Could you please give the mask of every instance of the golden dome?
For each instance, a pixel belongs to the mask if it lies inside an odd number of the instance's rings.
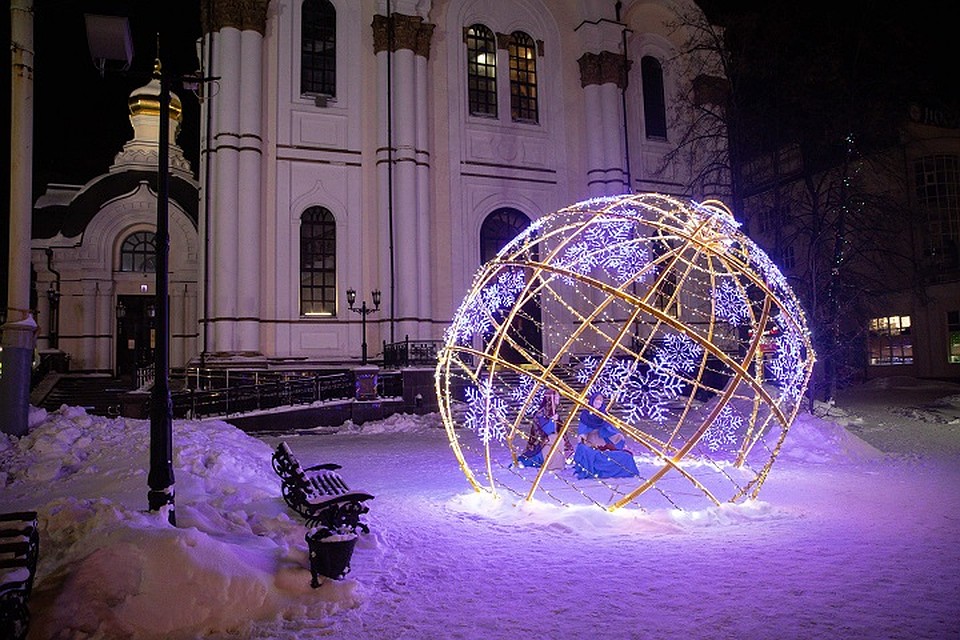
[[[132,91],[128,99],[128,106],[131,116],[144,115],[159,117],[160,113],[160,93],[161,87],[160,82],[161,72],[160,61],[156,60],[154,69],[153,77],[148,84]],[[179,123],[182,117],[182,104],[178,96],[170,91],[169,115]]]

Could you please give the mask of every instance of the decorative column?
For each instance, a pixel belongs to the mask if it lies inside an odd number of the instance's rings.
[[[630,192],[623,129],[624,125],[621,102],[621,92],[625,88],[629,64],[621,54],[602,50],[600,53],[584,53],[578,61],[585,100],[586,131],[598,132],[587,139],[587,177],[590,196],[613,195]]]
[[[184,310],[184,287],[174,286],[170,288],[170,362],[171,366],[180,366],[184,364],[184,321],[185,317]]]
[[[390,326],[383,338],[387,342],[428,337],[430,313],[429,251],[431,211],[429,199],[430,169],[427,142],[426,62],[434,25],[425,23],[421,16],[392,13],[388,16],[375,15],[372,26],[380,92],[378,103],[378,183],[381,254],[387,258],[381,262],[379,287],[385,292]]]
[[[11,31],[10,197],[8,279],[6,321],[2,328],[2,352],[0,358],[3,374],[0,378],[0,430],[17,437],[27,434],[31,368],[37,325],[30,309],[30,247],[32,223],[33,101],[33,0],[13,0],[10,5]]]
[[[113,362],[112,355],[115,345],[114,327],[115,317],[115,310],[113,301],[115,297],[115,283],[111,280],[99,281],[97,288],[96,307],[95,311],[96,319],[96,330],[99,338],[98,342],[96,368],[101,371],[111,371]]]
[[[80,369],[94,372],[97,368],[97,344],[98,340],[97,327],[96,307],[99,290],[98,282],[93,280],[83,280],[81,284],[82,297],[79,307],[82,311],[81,323],[82,339],[82,362]]]
[[[415,104],[419,105],[417,109],[416,157],[415,169],[417,176],[417,227],[421,240],[421,249],[418,253],[418,276],[417,291],[419,298],[420,322],[419,330],[414,334],[421,339],[433,339],[431,323],[429,321],[433,314],[433,287],[431,279],[432,270],[430,265],[431,205],[430,155],[428,151],[430,131],[428,113],[427,69],[431,41],[434,25],[421,25],[417,32],[417,41],[414,60],[416,77],[418,81],[416,87]]]
[[[259,30],[245,30],[241,32],[240,50],[242,63],[240,83],[239,174],[238,188],[239,194],[238,217],[239,221],[238,270],[234,284],[237,288],[237,309],[238,315],[235,348],[244,355],[260,355],[259,331],[260,327],[261,260],[260,231],[261,220],[262,144],[262,47],[266,16],[265,3]]]
[[[267,0],[213,0],[200,6],[205,43],[213,60],[207,75],[218,77],[218,90],[205,103],[204,117],[209,118],[210,133],[202,159],[210,193],[201,201],[207,208],[206,247],[204,284],[208,317],[202,319],[207,325],[205,350],[215,357],[256,356],[260,354],[259,332],[261,287],[259,266],[261,255],[262,105],[261,101],[262,43],[266,22]]]

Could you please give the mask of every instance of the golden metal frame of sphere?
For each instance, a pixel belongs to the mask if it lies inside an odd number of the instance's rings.
[[[715,505],[756,497],[775,460],[801,404],[815,358],[802,308],[778,267],[744,234],[728,209],[717,200],[700,203],[651,193],[593,199],[578,203],[536,220],[480,269],[448,329],[434,378],[442,419],[461,469],[473,489],[529,500],[538,497],[561,504],[591,503],[612,511],[625,506],[679,508],[706,501]],[[567,467],[556,469],[554,457],[564,455],[563,436],[576,435],[578,415],[585,410],[605,419],[624,435],[640,474],[629,478],[574,478]],[[516,463],[525,445],[533,413],[547,388],[561,395],[557,440],[542,452],[548,463],[530,469]],[[600,410],[589,406],[589,397],[601,390],[611,403]]]

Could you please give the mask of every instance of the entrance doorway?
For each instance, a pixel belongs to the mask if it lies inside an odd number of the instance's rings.
[[[137,378],[137,371],[152,364],[154,360],[154,351],[156,342],[155,313],[154,297],[139,295],[119,295],[116,309],[117,311],[116,376],[132,384]]]

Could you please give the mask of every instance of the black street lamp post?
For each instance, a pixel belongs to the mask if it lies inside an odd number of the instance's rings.
[[[156,269],[155,314],[156,338],[154,352],[154,376],[150,404],[150,448],[148,480],[148,503],[150,511],[159,511],[168,506],[168,519],[172,526],[176,524],[174,506],[175,502],[172,437],[172,423],[173,415],[169,379],[169,315],[168,292],[169,246],[168,206],[169,196],[170,87],[172,80],[164,73],[160,59],[160,39],[158,34],[157,62],[153,74],[160,84],[159,103],[158,157],[156,228]],[[123,17],[86,15],[88,43],[102,76],[108,60],[124,62],[123,70],[129,68],[133,53],[128,21]],[[122,317],[122,303],[118,308],[118,317]]]
[[[169,522],[175,526],[174,497],[174,473],[172,461],[172,401],[169,382],[169,315],[168,290],[169,246],[168,213],[169,183],[169,123],[170,91],[169,80],[164,75],[158,52],[158,62],[155,74],[159,74],[160,90],[159,103],[158,168],[156,232],[156,272],[155,311],[156,341],[154,353],[154,380],[151,393],[150,414],[150,469],[148,475],[148,503],[150,511],[157,511],[169,505]]]
[[[361,307],[354,306],[356,299],[356,291],[352,289],[348,289],[346,293],[349,309],[361,315],[362,321],[362,365],[367,365],[366,316],[379,310],[381,299],[381,293],[379,289],[373,290],[371,293],[374,308],[368,308],[365,301],[361,301]]]

